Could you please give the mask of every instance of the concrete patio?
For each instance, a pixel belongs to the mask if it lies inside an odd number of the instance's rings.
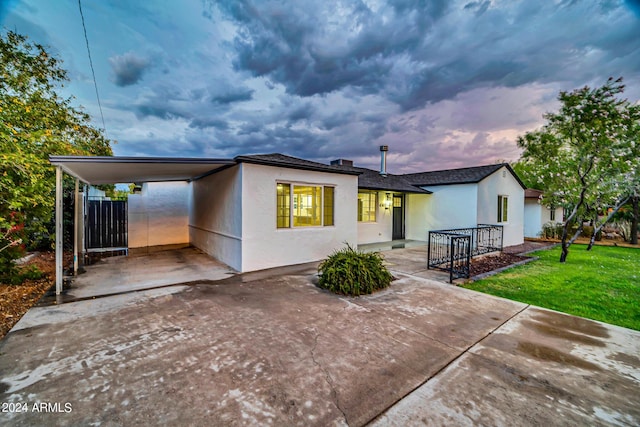
[[[462,289],[421,277],[419,247],[385,252],[387,262],[397,278],[389,289],[368,297],[350,298],[336,296],[316,288],[315,263],[232,276],[221,267],[194,279],[180,270],[158,269],[152,258],[138,257],[129,268],[161,273],[165,279],[127,289],[126,282],[89,267],[83,280],[105,289],[109,282],[119,290],[116,295],[33,308],[0,343],[0,403],[28,403],[28,412],[0,412],[0,424],[9,425],[351,425],[509,425],[640,425],[640,332],[582,319]],[[45,402],[61,411],[35,412],[32,405]],[[120,278],[127,274],[125,263],[118,263]],[[200,271],[197,265],[186,270]]]

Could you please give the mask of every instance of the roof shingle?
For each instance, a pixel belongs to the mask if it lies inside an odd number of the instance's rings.
[[[396,175],[390,174],[382,175],[377,171],[365,168],[344,165],[340,166],[337,166],[343,169],[356,171],[360,174],[358,178],[358,188],[365,189],[403,192],[408,193],[431,194],[431,192],[413,185],[406,180],[403,175]]]
[[[408,174],[402,176],[410,183],[421,187],[425,186],[446,185],[458,184],[477,183],[505,166],[515,178],[524,190],[526,187],[507,162],[499,164],[487,165],[481,166],[425,172]]]
[[[242,155],[234,158],[235,161],[239,163],[243,162],[264,165],[298,169],[324,172],[355,175],[359,175],[357,171],[348,170],[339,166],[333,166],[311,161],[276,153],[271,154]]]

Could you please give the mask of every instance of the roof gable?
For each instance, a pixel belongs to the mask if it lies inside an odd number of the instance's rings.
[[[314,171],[353,175],[359,175],[359,172],[336,166],[328,165],[286,155],[278,153],[274,153],[270,154],[242,155],[234,158],[235,162],[242,163],[242,162],[270,166],[289,168]]]
[[[447,185],[477,183],[501,169],[502,167],[506,167],[524,190],[526,187],[508,163],[495,164],[455,169],[440,170],[436,171],[407,174],[402,176],[413,185],[422,187],[426,186]]]
[[[336,166],[346,170],[351,170],[359,173],[358,182],[358,188],[362,189],[373,190],[392,191],[408,193],[431,194],[431,191],[425,190],[413,185],[405,179],[403,175],[386,174],[384,175],[378,171],[366,168],[357,167],[346,165],[342,165],[340,166]]]

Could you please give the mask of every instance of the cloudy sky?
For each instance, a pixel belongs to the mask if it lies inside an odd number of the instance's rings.
[[[542,113],[557,109],[557,91],[603,84],[609,76],[623,76],[627,85],[625,96],[634,102],[640,98],[640,0],[496,0],[492,1],[416,0],[289,0],[248,0],[226,1],[198,0],[81,0],[108,137],[119,142],[113,147],[116,155],[230,157],[240,154],[279,152],[322,162],[337,158],[353,159],[360,166],[378,167],[379,145],[390,145],[388,171],[398,173],[477,165],[518,159],[517,136],[542,125]],[[64,63],[72,82],[63,91],[91,114],[97,127],[102,127],[77,0],[0,0],[0,24],[49,47]]]

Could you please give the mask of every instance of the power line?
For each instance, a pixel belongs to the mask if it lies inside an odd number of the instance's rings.
[[[101,105],[95,73],[91,55],[89,43],[86,30],[85,21],[82,9],[81,0],[78,0],[78,4],[81,18],[88,55],[91,70],[93,78],[96,95],[100,113],[103,125],[103,129],[106,137],[106,127],[103,113]]]

